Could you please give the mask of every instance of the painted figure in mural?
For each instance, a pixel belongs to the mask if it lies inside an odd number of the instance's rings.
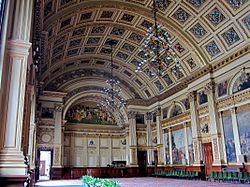
[[[235,152],[235,144],[233,140],[232,139],[228,139],[230,140],[227,140],[226,145],[226,150],[227,158],[228,162],[234,162],[236,157]]]

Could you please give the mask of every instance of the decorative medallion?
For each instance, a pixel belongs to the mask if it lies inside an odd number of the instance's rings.
[[[92,14],[92,12],[87,12],[89,13],[85,13],[81,14],[80,21],[90,20],[89,19],[91,18]]]
[[[193,70],[196,66],[197,68],[197,66],[192,57],[191,57],[186,60],[186,61],[191,70]]]
[[[217,55],[221,52],[219,48],[215,42],[216,41],[213,41],[209,42],[206,46],[205,44],[205,48],[208,53],[211,57],[213,57]]]
[[[156,0],[156,6],[158,10],[159,8],[159,10],[164,12],[170,4],[170,0]]]
[[[134,18],[134,16],[129,14],[125,14],[127,13],[123,14],[122,18],[121,19],[122,21],[131,22],[132,22],[132,21]]]
[[[186,11],[181,8],[180,8],[174,13],[173,17],[180,23],[183,24],[187,21],[190,16]]]
[[[71,18],[69,18],[67,19],[62,21],[61,24],[60,29],[65,28],[63,27],[69,26],[71,22]]]
[[[68,50],[67,53],[68,58],[70,56],[74,56],[78,55],[79,51],[78,47],[77,49]]]
[[[196,23],[189,31],[197,38],[200,39],[204,36],[206,35],[207,31],[202,27],[200,23]]]
[[[136,66],[140,63],[140,61],[136,59],[133,59],[130,63]]]
[[[247,28],[250,33],[250,14],[248,15],[244,18],[242,19],[244,20],[242,20],[244,24]]]
[[[216,26],[218,25],[225,20],[226,17],[217,9],[219,8],[214,8],[213,10],[209,12],[210,13],[206,15],[206,17],[212,24],[212,25]]]
[[[192,6],[198,9],[204,4],[206,0],[187,0]]]
[[[135,47],[134,46],[127,43],[124,43],[122,47],[122,49],[123,49],[129,52],[133,52],[135,49]]]
[[[131,33],[131,34],[128,39],[134,42],[139,43],[143,40],[143,36],[135,33]]]
[[[81,43],[82,39],[78,39],[74,40],[71,40],[69,44],[69,47],[77,47],[81,45]]]
[[[229,47],[230,46],[232,45],[241,39],[240,38],[239,36],[234,29],[235,28],[230,28],[230,29],[223,33],[222,36]]]
[[[227,0],[227,2],[232,8],[236,10],[242,7],[248,0]]]
[[[144,20],[141,24],[141,26],[147,29],[148,29],[153,26],[153,23],[150,22],[146,20]]]
[[[106,28],[104,27],[106,26],[100,26],[96,27],[93,27],[92,31],[90,32],[93,34],[103,34],[104,33]]]
[[[76,36],[83,35],[85,33],[86,29],[84,26],[83,28],[79,28],[73,31],[72,36]]]
[[[165,88],[164,87],[159,80],[158,80],[154,82],[155,85],[159,91],[161,91]]]
[[[173,82],[169,75],[167,74],[162,77],[165,82],[166,82],[168,86],[172,84]]]
[[[126,60],[129,56],[129,55],[119,51],[116,56],[117,57],[123,60]]]
[[[125,29],[116,27],[114,27],[110,33],[112,35],[121,36],[125,33]]]
[[[111,18],[114,12],[112,11],[103,11],[100,17],[101,18],[105,18],[106,19]]]
[[[179,42],[174,45],[174,49],[180,54],[181,54],[186,50]]]
[[[101,38],[97,37],[91,37],[87,40],[87,44],[95,45],[99,44]]]
[[[83,51],[85,52],[83,53],[94,53],[96,48],[94,47],[85,47]]]

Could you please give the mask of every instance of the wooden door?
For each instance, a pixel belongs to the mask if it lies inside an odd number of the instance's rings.
[[[46,161],[45,160],[41,160],[40,163],[40,176],[45,176],[45,163]]]
[[[139,169],[139,176],[146,176],[147,174],[146,168],[147,162],[147,151],[138,151],[137,153],[137,157]]]
[[[204,155],[205,163],[204,162],[205,166],[205,173],[207,176],[211,174],[210,173],[212,169],[213,158],[212,145],[211,143],[207,143],[203,144]]]

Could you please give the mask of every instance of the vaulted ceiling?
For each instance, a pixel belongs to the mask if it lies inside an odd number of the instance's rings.
[[[44,43],[45,49],[44,58],[42,66],[42,75],[41,79],[44,83],[44,90],[53,90],[67,92],[68,94],[66,98],[70,98],[75,94],[82,93],[97,94],[96,97],[102,96],[101,89],[106,85],[105,81],[110,77],[110,48],[107,42],[111,39],[116,41],[113,54],[115,66],[114,76],[121,81],[122,95],[126,100],[133,99],[143,99],[145,100],[155,98],[165,93],[169,90],[181,84],[191,76],[198,73],[211,64],[216,64],[222,59],[246,45],[250,42],[250,0],[156,0],[160,10],[158,14],[159,21],[166,29],[170,33],[173,43],[174,48],[181,62],[182,70],[182,74],[178,76],[171,71],[173,64],[166,70],[163,77],[153,77],[144,73],[135,73],[136,65],[142,60],[143,54],[139,51],[145,37],[146,31],[153,23],[152,0],[43,0],[43,16]]]

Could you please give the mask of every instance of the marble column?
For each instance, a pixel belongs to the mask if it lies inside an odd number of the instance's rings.
[[[215,83],[211,80],[210,82],[206,84],[205,89],[205,93],[207,94],[208,102],[209,118],[210,128],[210,132],[212,141],[213,157],[213,165],[219,166],[223,163],[225,163],[225,161],[223,159],[223,152],[222,143],[221,132],[218,115],[218,111],[216,106],[215,87]]]
[[[55,113],[54,111],[55,117],[54,135],[54,143],[53,160],[53,168],[58,168],[62,167],[62,111],[63,107],[61,103],[56,103],[55,106]]]
[[[187,128],[187,124],[185,122],[184,127],[184,137],[185,151],[185,163],[183,164],[189,165],[190,163],[189,159],[188,144]]]
[[[199,135],[199,121],[197,107],[197,95],[196,91],[195,91],[188,93],[188,96],[190,104],[191,123],[192,132],[192,136],[194,151],[194,164],[192,165],[199,166],[200,166],[201,160],[201,143]]]
[[[130,155],[129,164],[132,166],[137,166],[138,162],[137,161],[137,142],[136,125],[136,112],[129,111],[131,112],[128,113],[129,125],[129,151]]]
[[[158,164],[160,165],[164,165],[162,164],[166,163],[164,154],[163,139],[163,133],[161,123],[161,108],[159,108],[161,107],[157,108],[156,113],[156,123],[157,139],[157,146],[158,160]]]
[[[4,29],[7,35],[5,47],[0,53],[4,55],[0,58],[1,62],[1,73],[0,106],[0,130],[1,128],[0,137],[0,176],[22,176],[26,174],[23,152],[21,148],[22,140],[23,119],[24,111],[24,106],[25,90],[27,69],[28,57],[30,53],[30,49],[31,45],[30,41],[31,19],[33,4],[33,0],[21,0],[17,1],[10,1],[9,9],[8,8],[6,14],[8,17],[8,25],[6,24],[7,29]]]
[[[152,164],[154,160],[154,151],[152,145],[152,126],[151,128],[152,120],[152,115],[151,113],[147,113],[145,117],[146,119],[146,129],[147,135],[146,133],[147,137],[147,164],[148,166],[152,166]]]
[[[242,155],[241,151],[240,138],[238,129],[238,125],[236,113],[237,113],[237,108],[232,108],[231,111],[232,124],[233,130],[234,139],[235,145],[235,149],[237,162],[238,164],[242,164],[242,160],[240,158],[241,154]]]
[[[221,135],[222,147],[223,151],[222,149],[223,153],[223,157],[224,156],[222,160],[224,160],[225,164],[227,163],[226,148],[226,146],[224,134],[223,121],[222,117],[223,113],[221,112],[219,112],[219,123],[221,131]]]
[[[171,166],[173,164],[172,151],[172,131],[171,126],[169,129],[168,127],[168,131],[169,145],[169,150],[170,164]]]

